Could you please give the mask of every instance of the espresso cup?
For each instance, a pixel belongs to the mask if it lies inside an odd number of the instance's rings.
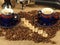
[[[51,18],[53,13],[55,13],[53,9],[49,8],[44,8],[40,11],[42,12],[42,16],[45,18]]]
[[[57,23],[59,17],[56,13],[55,11],[54,13],[54,10],[50,8],[42,8],[44,9],[40,10],[39,14],[40,13],[38,16],[38,21],[40,25],[48,26],[55,25],[53,24]]]

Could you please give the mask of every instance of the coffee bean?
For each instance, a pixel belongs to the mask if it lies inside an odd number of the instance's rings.
[[[35,29],[37,31],[34,32],[30,29],[27,27],[25,27],[20,24],[19,24],[13,28],[10,29],[0,28],[0,36],[6,36],[4,37],[8,40],[32,40],[37,43],[42,42],[47,42],[48,43],[49,42],[54,43],[56,42],[51,42],[51,40],[50,39],[54,37],[55,37],[55,36],[57,32],[60,28],[60,21],[58,19],[58,23],[57,21],[56,25],[49,27],[41,26],[37,23],[38,19],[37,15],[38,13],[38,11],[37,10],[33,10],[29,12],[22,12],[22,11],[18,13],[22,19],[23,18],[24,18],[30,21],[28,22],[33,25],[32,26],[36,27],[34,28],[39,27],[37,28],[41,31],[39,31]],[[60,13],[58,13],[59,16],[60,14]],[[43,32],[44,34],[42,37]],[[44,33],[45,30],[46,33]],[[42,29],[43,29],[43,30],[42,31]],[[41,34],[41,35],[40,36],[40,34]],[[45,36],[47,37],[44,37]],[[57,14],[56,14],[56,15],[57,15]]]

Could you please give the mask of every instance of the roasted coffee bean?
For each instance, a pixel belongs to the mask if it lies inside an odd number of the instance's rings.
[[[59,29],[60,31],[60,20],[58,20],[58,21],[54,26],[48,27],[44,26],[40,26],[37,22],[38,20],[38,16],[37,18],[38,11],[36,10],[31,10],[33,11],[25,12],[20,11],[18,14],[19,14],[21,18],[24,18],[30,21],[28,22],[30,23],[34,26],[39,28],[39,30],[42,30],[42,28],[44,32],[45,31],[48,35],[48,37],[43,37],[43,36],[38,34],[38,32],[34,32],[27,27],[22,26],[20,23],[16,26],[14,28],[8,29],[4,28],[0,28],[0,36],[6,36],[4,37],[8,40],[32,40],[37,43],[44,42],[49,43],[50,42],[54,44],[55,44],[55,42],[50,40],[51,38],[55,37],[56,34]],[[60,13],[57,12],[56,16],[57,14],[60,15]]]

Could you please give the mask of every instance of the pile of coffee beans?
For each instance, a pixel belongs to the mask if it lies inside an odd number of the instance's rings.
[[[55,44],[55,42],[51,40],[50,39],[54,37],[55,37],[56,34],[59,29],[60,31],[60,20],[54,25],[50,27],[41,26],[37,26],[38,24],[38,22],[36,26],[35,21],[36,21],[35,18],[38,18],[36,16],[38,12],[37,10],[34,10],[29,12],[23,12],[21,11],[17,14],[20,15],[21,18],[25,18],[25,19],[29,20],[30,23],[34,26],[40,28],[38,29],[42,29],[47,32],[48,36],[49,37],[44,37],[40,35],[36,32],[34,32],[30,29],[27,27],[22,26],[20,23],[16,26],[12,28],[0,28],[0,36],[5,36],[5,39],[10,40],[14,40],[12,41],[18,40],[22,40],[20,41],[25,40],[32,40],[37,43],[42,42],[48,42],[46,43],[50,42],[54,44]],[[58,13],[59,14],[60,16],[60,13]]]

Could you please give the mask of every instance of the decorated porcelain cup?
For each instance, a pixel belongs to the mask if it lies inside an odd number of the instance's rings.
[[[13,9],[9,8],[5,8],[3,9],[2,10],[0,16],[0,26],[5,27],[11,27],[15,25],[18,21],[17,17],[18,18],[19,17],[15,14],[14,13]]]
[[[57,23],[58,19],[59,19],[59,15],[51,8],[43,8],[42,10],[38,11],[38,21],[40,25],[48,26],[55,25],[53,24]]]

